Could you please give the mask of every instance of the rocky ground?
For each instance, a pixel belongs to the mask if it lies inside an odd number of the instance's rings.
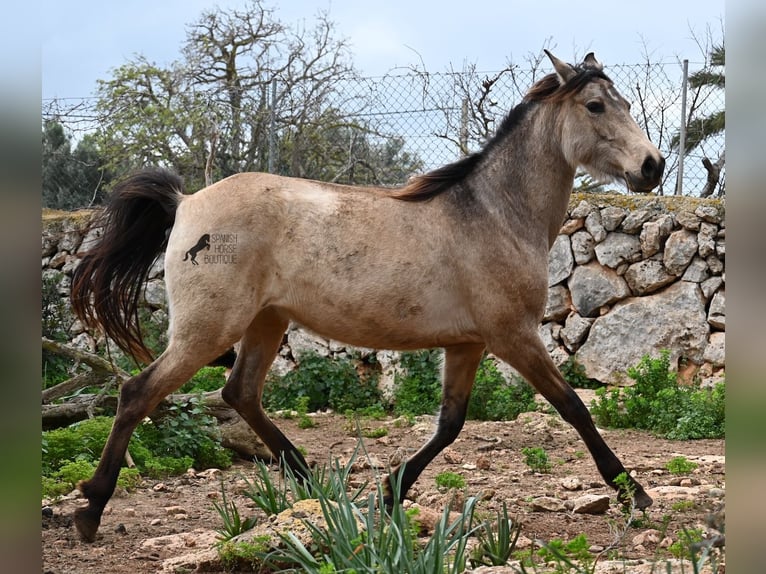
[[[608,443],[656,501],[636,526],[625,529],[625,520],[611,490],[605,486],[578,435],[556,415],[529,412],[510,422],[467,422],[458,440],[428,467],[409,494],[422,508],[441,512],[454,496],[438,491],[434,477],[444,471],[458,472],[466,479],[465,495],[481,497],[477,512],[492,513],[506,500],[511,515],[523,524],[520,545],[533,545],[535,540],[571,539],[584,532],[594,555],[615,543],[621,571],[638,572],[661,557],[669,557],[667,548],[685,527],[710,531],[708,516],[721,517],[725,490],[725,444],[724,440],[667,441],[642,432],[615,430],[603,431]],[[43,572],[47,574],[103,573],[124,574],[194,570],[194,559],[188,559],[180,570],[178,557],[211,548],[215,541],[215,530],[222,522],[212,503],[221,497],[221,483],[244,517],[260,514],[251,501],[241,495],[245,477],[254,477],[253,465],[242,460],[224,472],[206,471],[164,480],[147,480],[134,492],[117,494],[108,505],[95,544],[81,543],[71,522],[72,511],[84,502],[74,496],[44,505],[42,523]],[[388,429],[384,437],[364,440],[371,464],[359,464],[351,480],[360,484],[374,476],[376,466],[386,467],[392,459],[413,453],[433,432],[433,417],[420,417],[414,426],[399,425],[392,419],[368,423]],[[309,461],[324,463],[331,457],[349,457],[358,443],[343,416],[316,415],[314,428],[299,429],[296,420],[283,420],[278,423],[297,444],[307,448]],[[533,473],[524,462],[522,447],[544,447],[553,464],[550,474]],[[664,465],[678,455],[698,464],[698,468],[683,476],[672,475]],[[589,514],[574,511],[587,495],[597,506]],[[597,508],[602,495],[612,498],[608,507]],[[211,563],[206,571],[222,571]]]

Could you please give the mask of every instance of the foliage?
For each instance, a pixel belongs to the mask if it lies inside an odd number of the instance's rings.
[[[419,528],[411,522],[415,517],[408,513],[396,500],[389,514],[385,509],[383,485],[378,481],[376,491],[369,495],[365,505],[359,507],[347,496],[344,487],[333,492],[337,505],[323,498],[319,499],[324,519],[327,523],[327,530],[318,528],[309,522],[305,523],[312,536],[311,544],[304,545],[290,532],[281,535],[283,549],[271,552],[263,557],[265,567],[274,570],[290,570],[310,573],[343,572],[407,572],[412,574],[429,573],[439,574],[447,572],[456,574],[465,570],[467,541],[470,534],[475,498],[467,500],[458,518],[450,523],[448,507],[434,528],[434,533],[424,545],[415,537]],[[394,492],[398,492],[398,487],[394,486]]]
[[[214,418],[204,414],[203,409],[197,401],[193,400],[184,405],[173,405],[170,410],[174,414],[156,422],[143,421],[134,432],[128,447],[137,469],[121,469],[121,483],[127,488],[137,484],[138,473],[146,476],[159,477],[171,474],[181,474],[193,465],[198,469],[213,467],[226,469],[231,463],[231,453],[220,445]],[[113,417],[97,416],[63,428],[42,432],[42,466],[43,488],[48,495],[59,494],[71,490],[79,480],[90,478],[100,457],[112,426]]]
[[[218,544],[218,554],[221,559],[223,565],[227,572],[244,571],[260,572],[260,567],[263,562],[263,557],[267,554],[269,546],[269,538],[267,534],[262,536],[254,537],[252,541],[240,541],[234,542],[229,540],[225,540]]]
[[[515,549],[516,544],[521,533],[521,523],[512,521],[509,517],[506,502],[502,503],[502,514],[497,512],[494,527],[488,520],[481,523],[475,533],[479,543],[472,550],[470,560],[472,567],[484,566],[502,566],[507,563]]]
[[[226,499],[227,498],[223,480],[221,480],[221,504],[213,500],[213,505],[220,517],[223,523],[222,528],[216,530],[223,541],[228,540],[254,527],[258,520],[254,516],[243,520],[235,503]]]
[[[549,473],[551,470],[551,464],[547,453],[543,447],[525,447],[520,450],[525,457],[524,462],[529,468],[535,472],[544,473]]]
[[[588,377],[584,366],[576,360],[575,356],[570,356],[560,367],[560,372],[569,385],[575,388],[591,389],[600,387],[598,381]]]
[[[46,208],[69,210],[86,207],[94,203],[100,203],[103,198],[103,188],[111,179],[111,174],[106,168],[102,151],[92,134],[85,135],[72,151],[71,137],[65,133],[63,126],[57,121],[47,120],[44,124],[42,134],[42,206]]]
[[[432,414],[438,410],[441,398],[441,386],[440,373],[442,354],[441,350],[434,349],[414,352],[406,352],[400,354],[400,371],[396,373],[394,384],[394,412],[398,415],[408,415],[415,416],[423,414]]]
[[[669,351],[664,350],[656,360],[645,355],[638,365],[628,369],[628,375],[636,382],[633,386],[608,390],[604,388],[597,389],[596,397],[591,406],[591,411],[597,424],[618,428],[634,428],[648,430],[670,439],[683,440],[703,438],[722,438],[725,434],[725,384],[720,382],[712,389],[701,388],[696,384],[685,386],[677,384],[676,374],[670,371]]]
[[[683,475],[688,474],[695,469],[698,468],[698,464],[688,460],[685,456],[677,456],[666,463],[665,467],[671,474],[678,475]]]
[[[302,400],[308,400],[305,409],[310,412],[330,408],[338,412],[367,408],[380,403],[380,394],[375,377],[361,377],[350,359],[329,359],[321,356],[314,352],[309,352],[299,356],[297,368],[281,376],[270,375],[263,399],[265,407],[270,410],[291,409],[298,410]]]
[[[444,471],[436,475],[435,482],[438,488],[443,489],[460,489],[465,488],[466,483],[464,477],[460,474],[448,471]]]
[[[537,406],[534,389],[522,379],[518,377],[511,381],[506,381],[504,377],[500,374],[494,361],[485,357],[478,368],[472,392],[469,400],[467,412],[467,419],[478,420],[514,420],[521,412],[534,411]]]
[[[212,367],[206,366],[201,369],[186,383],[177,391],[180,393],[197,393],[214,391],[223,387],[226,383],[225,372],[225,367]]]
[[[121,173],[146,165],[168,165],[180,173],[193,190],[233,174],[248,171],[269,171],[286,175],[346,183],[398,184],[423,167],[421,160],[403,150],[403,138],[387,138],[379,144],[375,128],[365,122],[350,119],[340,111],[353,96],[344,94],[343,84],[354,72],[346,40],[336,38],[335,25],[323,11],[316,15],[311,26],[285,24],[260,0],[250,0],[244,9],[215,7],[205,10],[188,27],[180,59],[162,67],[138,55],[112,71],[108,79],[99,81],[97,110],[102,120],[95,139],[108,158],[110,168]]]

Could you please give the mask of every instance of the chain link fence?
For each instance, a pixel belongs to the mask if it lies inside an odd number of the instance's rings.
[[[423,171],[443,165],[480,148],[512,107],[520,102],[529,87],[545,74],[543,70],[511,66],[501,71],[478,71],[474,69],[445,73],[427,73],[414,70],[382,76],[347,79],[338,82],[331,101],[347,121],[362,125],[375,143],[404,139],[404,150],[418,158]],[[709,183],[709,170],[702,165],[705,158],[722,169],[712,192],[721,195],[725,186],[724,131],[702,139],[701,143],[681,156],[677,142],[681,132],[694,118],[703,119],[725,109],[724,90],[714,86],[689,87],[685,79],[685,68],[682,62],[614,65],[605,67],[605,71],[632,106],[631,111],[639,124],[666,157],[667,167],[660,193],[699,196]],[[42,118],[60,121],[69,132],[86,132],[98,129],[101,120],[96,112],[95,98],[43,100]],[[703,68],[703,63],[689,63],[691,70]],[[679,188],[678,173],[683,173]],[[704,121],[693,124],[698,128]]]

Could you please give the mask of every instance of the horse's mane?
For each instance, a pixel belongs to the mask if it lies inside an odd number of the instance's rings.
[[[398,199],[408,201],[423,201],[435,197],[453,185],[462,181],[473,171],[483,158],[512,132],[520,123],[534,103],[544,101],[559,102],[576,93],[595,78],[609,79],[603,72],[591,67],[576,67],[577,74],[564,84],[560,84],[557,74],[553,73],[547,75],[533,85],[519,104],[512,108],[503,120],[496,132],[487,142],[482,149],[459,160],[421,175],[415,176],[403,187],[392,192],[392,196]]]

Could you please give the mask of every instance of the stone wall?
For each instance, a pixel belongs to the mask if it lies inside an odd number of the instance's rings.
[[[584,367],[589,377],[614,385],[626,381],[625,371],[647,353],[656,356],[662,348],[671,351],[671,363],[687,377],[698,375],[704,380],[717,380],[723,376],[725,329],[725,210],[722,200],[590,194],[573,194],[567,218],[549,256],[549,296],[540,332],[554,361],[561,366],[573,356]],[[71,276],[82,252],[98,237],[98,230],[83,234],[88,212],[71,214],[43,213],[42,254],[43,285],[61,296],[57,303],[66,317]],[[334,342],[322,340],[292,325],[274,368],[288,370],[302,349],[312,349],[324,355],[342,355],[352,350]],[[147,319],[162,327],[168,322],[161,260],[152,268],[145,292]],[[103,345],[71,318],[65,320],[73,345],[99,352]],[[396,354],[378,352],[378,361],[385,366],[395,361]],[[366,355],[374,351],[353,349]]]

